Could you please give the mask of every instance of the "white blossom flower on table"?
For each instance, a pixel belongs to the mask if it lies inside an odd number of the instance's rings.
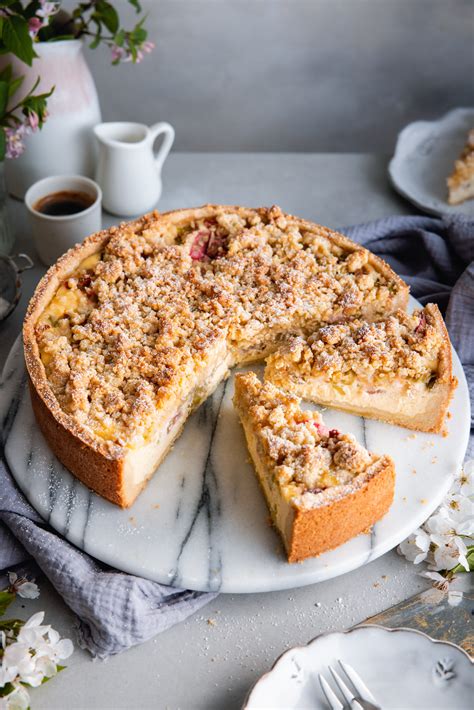
[[[452,606],[457,606],[462,600],[464,594],[460,591],[450,589],[450,581],[446,577],[435,571],[434,572],[426,571],[421,573],[422,576],[433,581],[433,586],[434,586],[444,592],[448,592],[448,603]]]
[[[399,545],[398,552],[414,564],[426,561],[431,572],[422,572],[423,576],[431,579],[438,588],[448,591],[449,584],[456,572],[469,571],[474,569],[474,461],[468,461],[455,479],[449,492],[442,504],[426,522]],[[459,593],[453,593],[453,603],[460,601]]]
[[[19,578],[15,572],[9,572],[8,577],[10,586],[10,590],[19,595],[20,597],[28,599],[36,599],[39,595],[39,588],[34,582],[28,581],[28,579],[24,577]]]
[[[433,557],[430,567],[437,570],[451,570],[459,564],[463,566],[465,570],[469,572],[469,566],[466,558],[467,547],[462,537],[472,537],[473,521],[462,514],[455,514],[457,512],[442,506],[438,513],[429,518],[425,523],[425,527],[430,537],[431,542],[434,546]],[[465,499],[468,505],[473,508],[469,499]],[[459,507],[465,509],[465,504],[461,503]],[[452,495],[452,499],[462,497]]]
[[[6,696],[0,698],[0,710],[28,710],[30,706],[30,697],[28,692],[25,687],[20,684],[22,683],[15,683],[11,692]]]
[[[461,566],[467,572],[471,571],[467,560],[467,548],[463,540],[459,537],[455,537],[446,542],[436,536],[431,536],[436,546],[433,553],[433,561],[429,565],[429,569],[439,571],[443,570],[450,571],[459,566]]]
[[[474,497],[474,458],[465,463],[461,472],[454,482],[454,490],[471,499]]]
[[[441,512],[449,518],[453,523],[456,534],[472,537],[474,534],[474,502],[470,498],[463,494],[455,494],[450,496],[449,503],[441,508]]]
[[[400,553],[404,555],[407,559],[415,564],[418,564],[424,560],[425,560],[428,554],[431,542],[430,537],[423,529],[419,528],[404,541],[400,544],[399,549]]]
[[[38,612],[31,617],[20,629],[15,642],[7,645],[3,652],[2,667],[10,677],[13,672],[13,677],[33,687],[40,686],[44,679],[56,675],[58,662],[70,656],[73,650],[72,642],[68,639],[60,639],[59,634],[48,625],[41,625],[44,618],[44,612]]]
[[[25,622],[17,620],[3,621],[0,633],[0,710],[26,710],[31,706],[27,687],[37,687],[57,674],[63,667],[59,664],[73,653],[73,643],[68,639],[61,639],[59,633],[49,625],[43,624],[44,612],[40,611]],[[25,598],[35,598],[39,596],[39,590],[36,584],[20,577],[15,573],[8,573],[10,587],[0,593],[4,609],[14,599],[16,594]]]

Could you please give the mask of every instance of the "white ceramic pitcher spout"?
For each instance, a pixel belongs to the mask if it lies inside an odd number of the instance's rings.
[[[161,195],[162,188],[161,171],[164,162],[173,144],[175,132],[169,123],[161,122],[149,127],[143,124],[130,122],[110,122],[98,124],[94,129],[99,146],[99,154],[96,175],[96,180],[102,188],[104,208],[113,214],[124,216],[139,215],[154,208]],[[163,133],[163,141],[158,151],[154,153],[154,141]]]

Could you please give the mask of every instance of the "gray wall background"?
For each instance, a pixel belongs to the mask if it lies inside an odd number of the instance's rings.
[[[139,65],[111,66],[106,48],[86,52],[98,88],[105,120],[133,120],[149,123],[167,119],[176,127],[176,151],[391,151],[399,129],[412,120],[437,117],[454,106],[474,104],[474,0],[142,0],[150,36],[157,48]],[[135,18],[125,0],[117,1],[126,18]]]

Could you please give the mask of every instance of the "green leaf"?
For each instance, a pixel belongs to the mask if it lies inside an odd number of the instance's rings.
[[[41,128],[43,124],[47,105],[47,100],[56,88],[53,86],[51,90],[47,93],[39,94],[35,96],[29,96],[24,99],[22,103],[22,113],[27,117],[29,113],[33,112],[37,114],[39,118],[39,127]]]
[[[12,65],[8,64],[2,72],[0,72],[0,81],[5,81],[9,82],[11,81],[12,73]]]
[[[0,81],[0,119],[3,117],[7,109],[8,100],[9,96],[9,85],[7,81]]]
[[[129,40],[128,45],[129,50],[131,54],[133,64],[134,62],[135,64],[137,57],[137,51],[135,45],[133,41]]]
[[[7,620],[0,621],[0,630],[9,631],[13,631],[15,634],[24,626],[25,622],[19,619],[9,619]]]
[[[469,571],[474,571],[474,545],[467,546],[467,552],[466,557],[469,567]],[[455,574],[463,572],[467,572],[464,566],[458,563],[449,573]]]
[[[124,29],[120,29],[116,34],[114,38],[114,42],[117,46],[122,47],[124,43],[126,34]]]
[[[4,686],[0,687],[0,697],[5,697],[9,695],[14,689],[14,687],[12,683],[6,683]]]
[[[23,98],[21,102],[23,106],[27,105],[30,98],[43,98],[46,99],[50,97],[54,90],[55,86],[52,87],[49,92],[44,92],[46,93],[36,95],[36,97],[32,95],[40,83],[40,76],[38,76],[33,86],[29,91],[26,97]]]
[[[114,34],[118,31],[119,25],[119,19],[118,14],[114,7],[109,3],[104,0],[98,0],[95,5],[96,9],[96,13],[95,14],[99,15],[103,23],[110,32]]]
[[[148,14],[147,12],[136,25],[135,27],[138,28],[142,27],[144,24],[148,16]]]
[[[40,76],[37,76],[37,77],[34,84],[28,92],[27,96],[31,96],[38,86],[40,82]]]
[[[0,126],[0,162],[4,160],[5,159],[6,149],[6,137],[4,128]]]
[[[42,678],[41,684],[44,684],[56,676],[46,676]],[[65,667],[67,666],[58,665],[56,665],[56,672],[58,673],[67,668]]]
[[[93,41],[89,44],[90,49],[94,49],[97,48],[100,43],[101,39],[101,36],[99,32],[98,32],[95,37]]]
[[[100,44],[101,38],[102,27],[99,16],[96,16],[96,13],[94,13],[91,19],[94,23],[96,27],[96,32],[95,37],[89,46],[94,49]]]
[[[37,57],[33,47],[33,43],[28,30],[28,25],[24,18],[17,15],[10,15],[5,23],[3,28],[2,39],[8,51],[16,55],[22,61],[31,66],[34,58]]]
[[[65,34],[61,35],[56,35],[49,40],[51,42],[57,42],[67,40],[71,40],[75,39],[75,35],[73,34]]]
[[[128,0],[129,4],[131,4],[135,9],[137,13],[141,12],[142,10],[139,0]]]
[[[146,40],[147,36],[147,31],[141,27],[137,25],[130,33],[130,38],[135,44],[140,45]]]
[[[8,94],[9,97],[13,96],[23,83],[24,79],[24,76],[19,76],[9,83]]]
[[[3,616],[10,604],[14,601],[16,594],[7,590],[2,590],[4,591],[0,591],[0,616]],[[3,140],[5,141],[5,134],[2,129]]]

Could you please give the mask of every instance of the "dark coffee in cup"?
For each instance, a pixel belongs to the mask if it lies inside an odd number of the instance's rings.
[[[95,198],[84,192],[66,191],[66,190],[49,194],[38,200],[33,206],[36,211],[49,216],[66,216],[75,214],[83,211],[90,207],[94,202]]]

